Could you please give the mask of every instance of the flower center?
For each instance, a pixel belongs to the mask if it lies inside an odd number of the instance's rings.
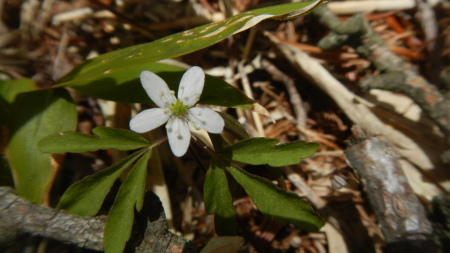
[[[174,115],[179,117],[184,115],[186,112],[188,108],[188,106],[184,104],[179,100],[178,99],[173,103],[171,104],[170,109],[171,111]]]

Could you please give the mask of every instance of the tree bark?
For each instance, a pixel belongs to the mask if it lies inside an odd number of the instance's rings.
[[[361,178],[364,185],[364,189],[373,210],[377,218],[381,230],[386,240],[388,252],[426,252],[431,253],[436,251],[432,238],[432,227],[426,216],[426,213],[424,208],[408,183],[399,162],[399,156],[383,136],[367,136],[360,128],[356,126],[352,128],[353,136],[349,143],[350,147],[346,149],[344,153],[350,166],[354,168]]]
[[[8,187],[0,187],[0,250],[5,249],[12,245],[18,237],[27,234],[34,236],[40,236],[46,238],[50,238],[82,248],[100,251],[103,251],[103,232],[106,220],[106,216],[90,217],[81,217],[67,212],[63,210],[57,210],[45,206],[34,204],[27,200],[22,198],[15,194],[14,190]],[[131,238],[127,245],[126,252],[197,252],[191,243],[180,236],[174,234],[169,231],[163,208],[157,196],[150,192],[146,194],[142,211],[138,214]]]

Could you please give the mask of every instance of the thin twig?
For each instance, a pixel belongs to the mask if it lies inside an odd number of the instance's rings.
[[[334,48],[340,45],[346,44],[351,41],[357,52],[364,57],[370,60],[377,69],[384,74],[367,78],[359,84],[364,89],[371,89],[375,88],[404,93],[417,103],[422,109],[436,124],[446,137],[446,141],[450,146],[450,103],[434,84],[432,84],[414,70],[413,66],[391,52],[386,46],[381,37],[375,33],[363,15],[356,15],[342,22],[331,11],[324,7],[319,7],[312,14],[317,17],[320,23],[329,28],[332,32],[331,34],[320,41],[319,46],[323,48]],[[442,157],[444,161],[450,162],[450,149]]]
[[[263,59],[261,63],[265,70],[270,73],[275,81],[282,81],[285,86],[289,94],[290,101],[293,107],[296,118],[296,122],[297,126],[302,128],[306,128],[306,112],[305,112],[302,99],[297,89],[293,80],[285,74],[278,69],[277,67],[267,60]]]
[[[276,45],[290,63],[301,72],[312,82],[332,98],[335,102],[342,110],[348,118],[368,132],[372,134],[383,134],[395,145],[402,154],[415,164],[423,168],[430,168],[432,165],[425,153],[421,151],[417,144],[400,132],[385,126],[383,122],[377,117],[373,113],[368,107],[365,100],[352,93],[341,83],[336,79],[318,62],[294,46],[283,42],[270,33],[265,33]],[[418,151],[414,155],[410,155],[412,150]]]
[[[238,64],[238,68],[242,83],[244,89],[245,95],[252,99],[254,99],[253,97],[253,93],[251,89],[251,86],[244,68],[243,61],[242,61]],[[258,132],[259,137],[264,137],[265,135],[264,129],[260,116],[257,112],[253,111],[251,112],[255,125],[255,126]]]

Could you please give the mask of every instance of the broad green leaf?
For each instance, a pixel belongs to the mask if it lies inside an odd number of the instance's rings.
[[[310,231],[317,231],[323,226],[325,222],[312,208],[307,202],[303,200],[297,195],[280,189],[270,182],[269,181],[249,173],[240,168],[231,165],[226,167],[227,170],[244,189],[254,202],[260,211],[265,215],[272,218],[279,223],[284,224],[288,222],[293,224],[302,229]]]
[[[139,91],[134,84],[135,89],[131,89],[129,82],[138,78],[139,73],[143,70],[149,70],[162,76],[170,72],[167,67],[152,63],[162,60],[176,57],[196,51],[214,44],[229,36],[245,30],[254,26],[265,19],[283,19],[301,15],[308,12],[313,8],[325,2],[325,0],[316,0],[316,1],[278,5],[251,11],[239,14],[222,21],[205,25],[169,36],[149,43],[134,46],[101,55],[79,66],[60,81],[58,86],[71,86],[81,92],[101,98],[129,102],[143,102],[135,98],[134,93]],[[233,107],[251,107],[247,100],[243,100]],[[128,92],[122,93],[115,91],[117,89]],[[208,103],[201,98],[200,103]],[[205,88],[208,89],[209,85],[207,81]],[[216,100],[214,104],[219,104]]]
[[[106,253],[122,253],[129,238],[130,238],[133,224],[135,211],[140,211],[143,205],[143,200],[145,187],[147,167],[148,161],[151,155],[151,150],[148,150],[135,164],[121,186],[116,197],[113,205],[107,217],[104,234],[104,249]]]
[[[6,80],[0,80],[0,97],[9,104],[11,104],[19,93],[31,91],[35,90],[36,88],[34,81],[30,79],[16,79],[12,80],[4,81]]]
[[[21,93],[24,92],[32,91],[36,89],[34,81],[30,79],[16,79],[12,80],[4,81],[6,80],[0,80],[0,125],[9,125],[9,120],[11,108],[10,107],[16,96]]]
[[[223,168],[217,165],[215,159],[211,163],[211,168],[207,172],[204,187],[204,192],[205,208],[207,213],[211,214],[215,213],[214,219],[215,223],[216,233],[221,236],[231,235],[235,235],[237,230],[237,224],[235,210],[234,206],[232,204],[232,199],[228,184],[227,177]]]
[[[232,160],[255,165],[267,164],[271,166],[285,166],[299,163],[301,158],[312,156],[319,146],[317,143],[308,143],[301,141],[275,145],[280,141],[276,139],[266,138],[249,138],[236,143],[222,150],[221,153],[226,157]]]
[[[41,203],[45,194],[50,190],[52,181],[57,169],[53,167],[50,155],[43,153],[38,149],[37,144],[40,139],[55,132],[72,131],[76,128],[76,108],[70,96],[66,90],[62,89],[51,89],[22,93],[17,96],[11,107],[11,126],[12,134],[7,147],[7,151],[10,164],[14,177],[16,189],[20,195],[27,198],[36,203]]]
[[[105,127],[95,127],[92,132],[96,135],[88,135],[76,132],[64,132],[60,134],[49,135],[43,138],[38,145],[42,152],[51,153],[80,152],[103,150],[107,149],[130,150],[141,148],[149,145],[149,143],[146,139],[131,131],[122,129],[117,129]]]
[[[81,216],[93,216],[98,213],[105,198],[110,191],[114,183],[124,171],[128,168],[139,158],[146,152],[149,152],[145,149],[143,149],[130,155],[119,162],[110,167],[98,172],[93,175],[88,176],[77,182],[69,187],[61,198],[56,208],[65,210],[74,214]]]
[[[109,100],[133,103],[150,103],[152,102],[142,87],[139,77],[140,73],[145,70],[151,71],[155,73],[165,80],[169,86],[171,90],[177,91],[180,80],[186,69],[162,63],[154,62],[148,62],[136,66],[124,72],[115,72],[107,77],[107,79],[103,78],[86,81],[83,79],[78,82],[70,82],[67,84],[61,84],[57,86],[70,86],[80,92],[96,97]],[[247,97],[239,90],[220,79],[206,75],[205,84],[199,103],[231,107],[237,107],[245,109],[251,109],[254,101]]]
[[[11,122],[10,118],[11,116],[11,105],[19,93],[31,91],[36,89],[34,81],[30,79],[14,79],[12,80],[0,80],[0,137],[0,141],[4,146],[8,140],[7,132],[2,129],[3,125],[5,127],[10,126]],[[0,159],[0,185],[5,185],[12,186],[14,185],[10,167],[9,163],[3,155]]]

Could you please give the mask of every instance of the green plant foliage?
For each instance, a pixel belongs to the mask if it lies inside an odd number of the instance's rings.
[[[36,203],[41,203],[46,192],[49,191],[56,170],[52,165],[50,155],[43,153],[38,149],[37,144],[40,139],[55,132],[72,131],[76,128],[76,108],[70,96],[66,90],[62,89],[51,89],[22,93],[16,97],[11,106],[11,137],[7,147],[7,151],[10,165],[14,175],[15,184],[17,192],[22,196],[27,198]]]
[[[74,214],[82,216],[93,216],[97,214],[106,196],[110,191],[114,183],[124,171],[128,168],[139,158],[146,152],[149,152],[145,149],[143,149],[130,155],[124,159],[110,167],[100,171],[92,175],[86,177],[72,185],[67,189],[61,198],[56,208],[65,210]]]
[[[169,80],[171,75],[175,72],[173,67],[155,62],[184,55],[212,45],[232,35],[252,27],[263,20],[273,18],[282,18],[298,16],[308,12],[311,8],[321,4],[324,0],[312,2],[293,3],[268,7],[239,14],[222,21],[205,25],[186,31],[182,32],[148,43],[130,47],[101,55],[86,62],[61,79],[58,86],[70,86],[86,94],[105,99],[128,102],[144,102],[148,101],[144,96],[142,91],[137,82],[138,75],[144,70],[151,71],[159,75],[165,80]],[[248,99],[238,96],[238,103],[221,103],[226,101],[220,100],[206,100],[203,96],[199,102],[207,105],[211,101],[216,105],[221,105],[231,107],[238,107],[246,109],[253,108]],[[213,96],[209,91],[215,88],[208,87],[210,82],[206,82],[205,89],[205,96]],[[226,99],[235,99],[219,92],[219,98]],[[179,72],[177,79],[181,76]]]
[[[141,148],[149,145],[149,143],[146,139],[131,131],[122,129],[117,129],[105,127],[96,127],[91,131],[96,135],[88,135],[76,132],[64,132],[60,134],[49,135],[43,138],[38,145],[42,152],[51,153],[80,152],[103,150],[107,149],[130,150]]]
[[[143,205],[143,201],[147,171],[148,160],[151,156],[151,150],[148,150],[136,163],[133,167],[120,188],[113,205],[108,215],[104,233],[104,249],[106,253],[122,253],[125,247],[127,241],[130,237],[133,224],[135,211],[140,211]]]
[[[0,126],[10,126],[11,120],[10,121],[11,113],[11,105],[14,101],[17,95],[24,92],[32,91],[36,89],[34,81],[30,79],[14,79],[12,80],[0,80]],[[0,156],[0,185],[14,186],[14,182],[8,160],[4,156]],[[7,138],[6,131],[1,131],[4,133],[0,135],[0,141],[3,137],[6,144]]]
[[[162,63],[152,62],[143,64],[130,69],[125,73],[119,72],[109,75],[108,79],[100,79],[89,82],[80,81],[67,84],[80,92],[99,98],[116,101],[134,103],[152,103],[142,87],[139,77],[140,73],[145,70],[149,70],[157,74],[164,79],[172,90],[177,91],[180,80],[186,69]],[[200,99],[199,103],[231,107],[236,107],[246,109],[251,109],[254,101],[247,97],[239,90],[220,79],[206,75],[204,90]],[[60,87],[66,84],[61,84]]]
[[[204,187],[204,193],[205,209],[208,214],[215,214],[214,220],[215,222],[216,233],[221,236],[234,235],[236,234],[237,226],[236,216],[234,207],[232,204],[232,199],[228,184],[227,177],[224,170],[220,167],[216,166],[216,161],[211,161],[211,168],[207,172]]]
[[[221,153],[230,160],[237,161],[254,165],[258,165],[267,164],[274,167],[281,166],[285,166],[299,163],[301,158],[312,156],[319,146],[317,143],[308,143],[300,141],[276,145],[280,140],[269,138],[252,138],[250,139],[246,139],[236,143],[222,150]]]
[[[317,231],[323,226],[325,222],[312,208],[309,203],[303,200],[297,195],[278,188],[269,181],[249,173],[240,168],[231,165],[227,165],[226,169],[233,177],[244,189],[251,198],[260,211],[265,215],[272,218],[276,221],[282,224],[291,223],[302,229],[313,231]]]
[[[0,125],[9,125],[9,119],[11,111],[10,107],[17,95],[24,92],[32,91],[36,89],[34,81],[30,79],[16,79],[12,80],[4,81],[6,80],[0,80]]]
[[[230,134],[235,138],[239,140],[246,139],[250,137],[246,131],[238,121],[233,117],[225,113],[219,112],[218,112],[224,120],[225,122],[224,132],[226,132]]]

